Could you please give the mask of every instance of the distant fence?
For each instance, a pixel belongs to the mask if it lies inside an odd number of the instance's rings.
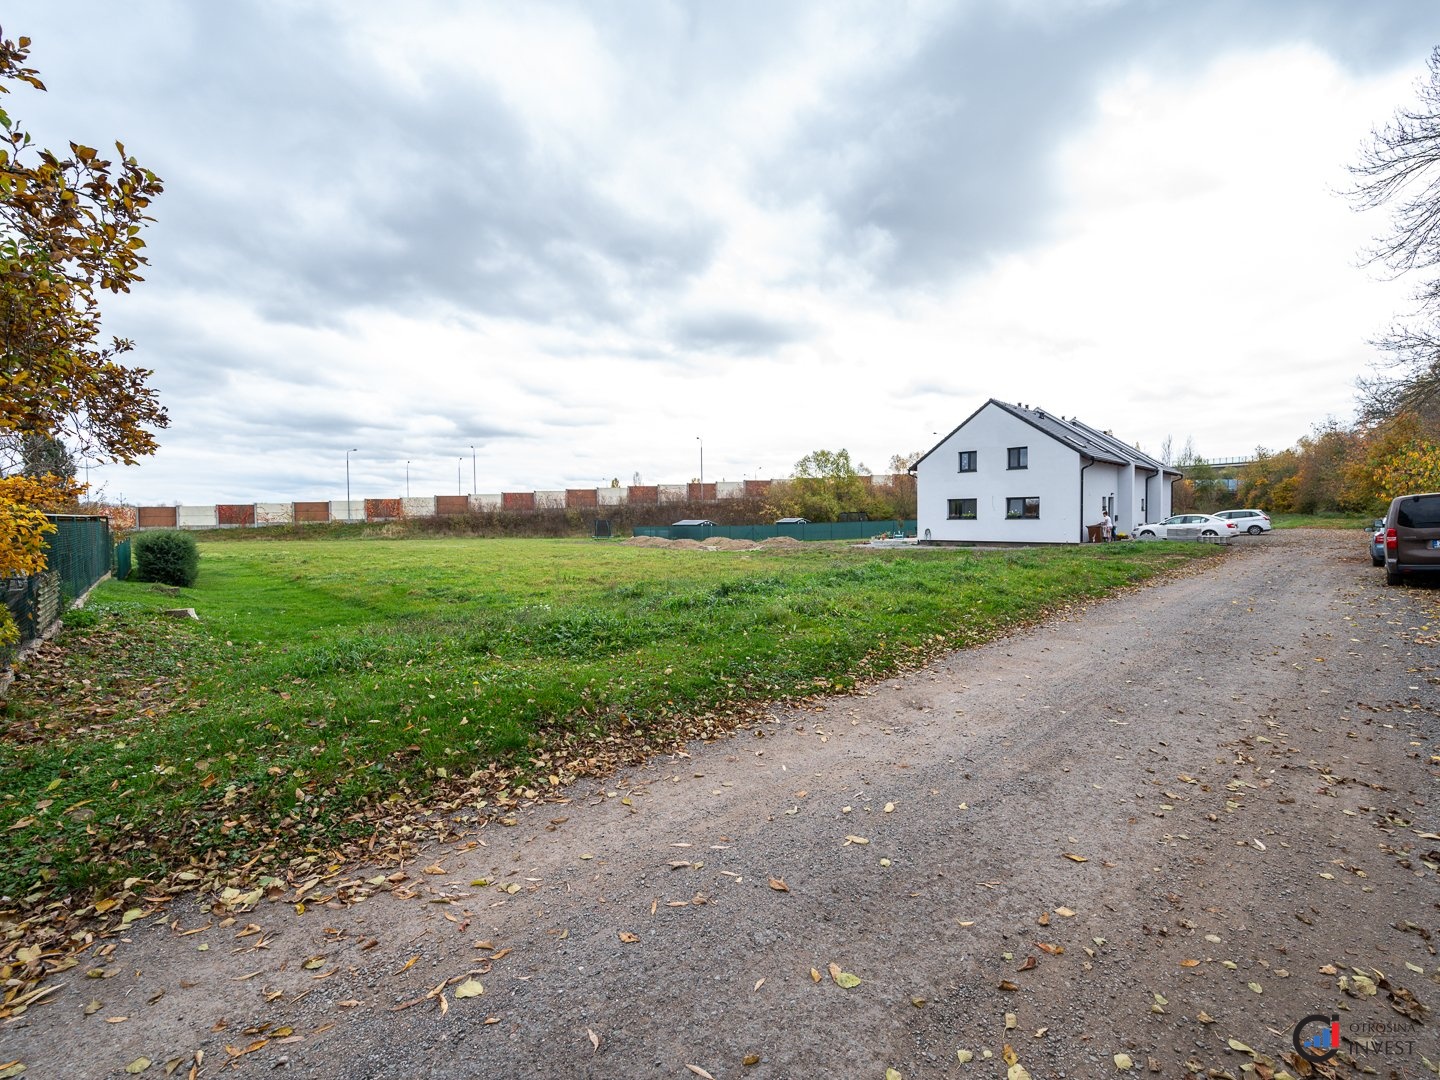
[[[883,520],[879,521],[824,523],[789,523],[769,525],[740,525],[736,526],[706,525],[634,526],[633,535],[659,537],[665,539],[687,539],[702,540],[714,537],[759,541],[783,536],[805,541],[849,540],[866,539],[883,534],[915,536],[918,524],[916,520]]]
[[[138,528],[214,529],[333,522],[380,522],[402,518],[429,518],[500,512],[525,512],[560,509],[583,510],[603,518],[607,507],[684,505],[765,498],[774,480],[748,480],[662,485],[644,485],[405,498],[367,498],[348,501],[155,506],[137,507]],[[862,477],[867,483],[883,486],[910,479],[903,475]]]
[[[44,537],[47,570],[40,574],[0,580],[0,592],[20,631],[20,641],[16,647],[0,650],[0,668],[9,664],[18,648],[43,636],[58,619],[68,601],[82,595],[115,567],[116,551],[112,541],[108,519],[102,516],[46,515],[57,530]],[[129,569],[128,541],[125,546],[125,571]]]

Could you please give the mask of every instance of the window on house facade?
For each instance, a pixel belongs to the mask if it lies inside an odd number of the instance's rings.
[[[976,461],[977,455],[977,451],[961,451],[958,455],[958,471],[962,473],[969,472],[975,472],[977,467]]]
[[[1010,447],[1007,452],[1007,468],[1012,470],[1028,468],[1028,447]]]
[[[977,518],[977,500],[973,498],[967,499],[948,499],[948,520],[973,520]]]
[[[1007,519],[1038,519],[1040,515],[1039,511],[1040,501],[1038,497],[1013,497],[1006,500],[1007,506],[1006,515]]]

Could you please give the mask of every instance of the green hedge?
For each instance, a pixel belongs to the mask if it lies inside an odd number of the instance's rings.
[[[175,530],[137,533],[133,541],[133,553],[135,561],[135,577],[139,580],[185,587],[193,586],[198,574],[199,552],[195,537]]]

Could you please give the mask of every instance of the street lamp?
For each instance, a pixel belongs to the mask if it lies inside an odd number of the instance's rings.
[[[697,436],[697,440],[699,443],[699,461],[700,467],[699,471],[700,493],[700,497],[703,501],[703,489],[704,481],[703,477],[704,471],[704,456],[703,437]]]
[[[352,516],[351,500],[350,467],[349,456],[351,453],[358,452],[358,448],[351,448],[345,451],[346,471],[346,498],[347,522],[351,520]]]
[[[457,496],[463,494],[463,481],[461,477],[461,467],[463,463],[463,456],[457,457]]]
[[[471,444],[470,447],[472,451],[472,495],[476,493],[477,489],[476,454],[476,448],[474,444]]]
[[[406,498],[410,498],[410,468],[411,460],[406,460]]]

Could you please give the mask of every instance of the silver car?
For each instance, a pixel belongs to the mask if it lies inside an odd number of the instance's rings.
[[[1169,529],[1192,530],[1201,537],[1234,537],[1240,532],[1239,526],[1234,522],[1212,515],[1194,513],[1173,515],[1158,523],[1143,523],[1136,526],[1133,535],[1145,538],[1166,538]]]

